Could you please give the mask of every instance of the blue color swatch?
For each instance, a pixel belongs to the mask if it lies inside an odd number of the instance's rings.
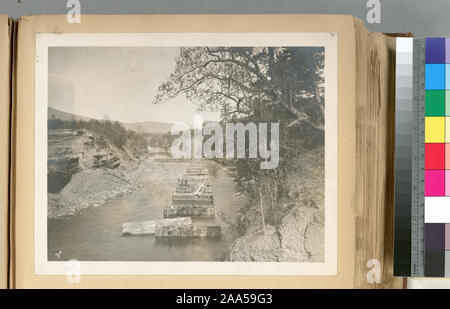
[[[426,51],[425,56],[426,64],[436,64],[445,63],[446,54],[445,53],[445,45],[446,43],[445,38],[427,38],[426,41]]]
[[[425,90],[445,90],[446,83],[445,80],[445,64],[426,64],[425,67]]]

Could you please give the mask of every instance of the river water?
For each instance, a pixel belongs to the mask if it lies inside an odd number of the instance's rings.
[[[247,202],[245,197],[236,195],[232,175],[220,165],[214,162],[205,161],[199,164],[208,168],[210,181],[215,200],[216,215],[214,219],[193,219],[194,223],[201,220],[207,220],[207,223],[220,225],[222,229],[222,239],[188,239],[184,238],[167,240],[156,240],[153,235],[133,236],[121,236],[121,225],[126,222],[161,219],[163,214],[163,207],[169,204],[179,178],[192,163],[188,162],[162,162],[148,161],[144,170],[138,179],[138,189],[110,200],[99,206],[86,208],[75,215],[48,220],[48,261],[64,261],[72,259],[83,261],[222,261],[226,260],[230,245],[238,236],[232,227],[239,215],[239,211]]]

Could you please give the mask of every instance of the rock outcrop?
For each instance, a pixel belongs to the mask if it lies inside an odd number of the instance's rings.
[[[283,219],[279,229],[281,242],[280,261],[291,262],[310,262],[323,261],[324,243],[323,214],[314,208],[308,207],[294,207]]]
[[[230,261],[237,262],[249,261],[262,262],[318,262],[323,261],[324,253],[324,244],[323,213],[317,208],[302,206],[294,206],[282,220],[282,222],[278,229],[267,224],[264,231],[261,225],[257,228],[253,227],[248,229],[245,235],[237,239],[231,247],[229,256]]]
[[[79,163],[79,157],[67,157],[63,158],[54,160],[48,164],[47,180],[48,184],[48,192],[53,193],[58,193],[72,180],[72,176],[81,170]]]
[[[115,169],[120,166],[120,158],[111,153],[107,153],[109,154],[97,154],[92,157],[94,158],[92,167],[94,168],[98,168]]]
[[[109,143],[99,142],[94,134],[86,130],[79,130],[59,129],[57,130],[49,130],[48,135],[48,217],[50,218],[67,215],[71,215],[84,208],[101,204],[108,200],[117,196],[131,191],[136,188],[135,179],[142,169],[140,165],[146,164],[134,159],[126,148],[120,149]]]
[[[234,243],[229,253],[230,261],[235,262],[275,262],[279,261],[280,251],[280,241],[275,228],[266,224],[265,231],[262,229],[254,230],[244,236],[237,239]]]

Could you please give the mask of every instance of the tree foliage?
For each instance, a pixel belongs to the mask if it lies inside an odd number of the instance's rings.
[[[288,112],[285,118],[289,120],[288,126],[306,124],[323,131],[324,113],[323,85],[324,49],[317,47],[182,47],[173,73],[169,76],[168,80],[159,87],[154,103],[159,103],[173,98],[181,94],[185,94],[187,98],[195,103],[199,110],[220,111],[224,120],[249,117],[255,115],[263,121],[265,114],[274,109]]]
[[[48,119],[48,129],[67,129],[76,130],[85,129],[97,134],[99,141],[103,141],[104,147],[108,141],[109,142],[117,147],[121,149],[128,143],[135,149],[145,153],[148,145],[146,137],[142,134],[130,130],[126,130],[120,122],[106,119],[103,120],[91,119],[87,121],[83,120],[76,120],[73,116],[71,120],[63,120],[53,117],[52,119]]]

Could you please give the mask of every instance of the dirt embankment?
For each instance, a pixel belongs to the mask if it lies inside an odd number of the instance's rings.
[[[287,175],[284,187],[288,192],[288,197],[278,204],[276,212],[281,218],[280,222],[272,225],[262,221],[261,208],[258,201],[254,202],[241,217],[238,225],[243,235],[236,240],[230,248],[229,259],[234,262],[244,261],[267,262],[322,262],[324,258],[324,179],[323,148],[303,154],[293,165],[292,172]]]
[[[98,146],[96,135],[86,130],[79,130],[60,129],[48,131],[48,218],[74,214],[85,207],[100,205],[107,200],[134,189],[136,185],[135,179],[143,169],[144,160],[138,160],[137,155],[126,146],[120,149],[109,143]]]

